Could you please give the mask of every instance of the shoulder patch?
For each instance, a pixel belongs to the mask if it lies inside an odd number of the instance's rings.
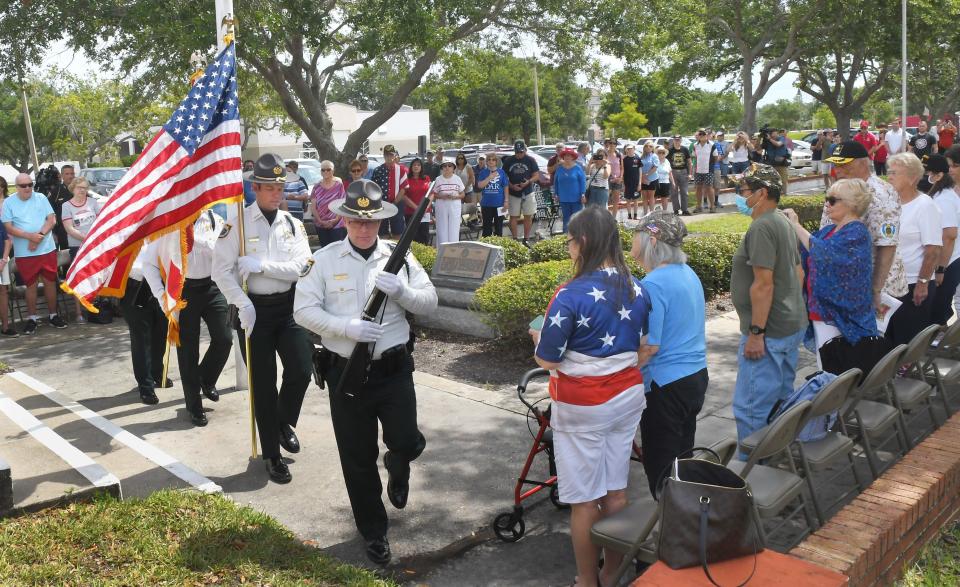
[[[304,277],[309,274],[312,269],[313,265],[315,264],[315,260],[311,257],[303,267],[299,273],[300,277]]]
[[[221,231],[219,235],[219,238],[225,238],[230,233],[232,226],[228,223],[224,223],[223,229]]]
[[[893,238],[897,233],[897,228],[896,223],[886,222],[880,225],[880,234],[887,238]]]

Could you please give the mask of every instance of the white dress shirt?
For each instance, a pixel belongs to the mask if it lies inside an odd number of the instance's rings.
[[[359,318],[375,286],[376,275],[384,268],[392,252],[392,248],[379,239],[376,248],[369,259],[363,259],[346,238],[325,247],[314,254],[314,264],[310,270],[297,284],[293,318],[302,326],[321,336],[324,347],[347,359],[357,343],[345,336],[345,327],[351,319]],[[383,335],[377,342],[372,352],[373,359],[379,359],[382,351],[407,342],[410,332],[405,313],[423,314],[434,310],[439,302],[436,292],[426,272],[412,255],[407,253],[405,266],[397,274],[406,287],[398,297],[388,298],[382,312]]]
[[[272,224],[264,217],[258,205],[254,203],[244,208],[245,254],[261,260],[261,273],[251,273],[247,281],[249,294],[264,295],[286,292],[296,283],[310,258],[311,253],[306,232],[302,223],[287,212],[279,210]],[[242,288],[237,265],[239,254],[239,230],[234,226],[215,244],[212,271],[212,278],[226,298],[229,303],[241,308],[252,303]]]
[[[214,248],[223,228],[224,222],[222,218],[208,209],[199,216],[194,224],[193,246],[187,258],[186,275],[187,279],[211,278]],[[157,253],[158,241],[153,241],[146,247],[147,251],[146,256],[143,260],[143,274],[155,297],[160,300],[164,291],[164,287],[159,264],[159,257]]]

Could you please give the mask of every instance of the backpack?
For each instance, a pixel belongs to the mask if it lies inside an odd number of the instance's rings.
[[[838,377],[834,374],[825,372],[819,372],[810,376],[804,384],[793,392],[787,399],[776,401],[767,419],[768,424],[772,422],[780,415],[798,403],[806,400],[813,401],[821,389]],[[835,423],[839,415],[839,410],[813,418],[807,422],[797,436],[797,440],[804,442],[809,442],[823,439]]]

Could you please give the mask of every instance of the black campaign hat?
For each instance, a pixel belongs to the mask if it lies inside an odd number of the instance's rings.
[[[857,159],[869,157],[865,147],[860,143],[854,140],[848,140],[838,144],[832,155],[824,160],[828,162],[837,165],[846,165]]]
[[[267,153],[258,158],[255,162],[253,171],[249,178],[252,183],[271,184],[282,184],[286,182],[287,174],[284,161],[277,154]]]
[[[370,180],[361,179],[351,182],[346,191],[346,198],[334,201],[329,204],[330,211],[345,218],[354,218],[366,220],[377,220],[389,218],[395,216],[398,210],[394,204],[383,201],[382,192],[378,184]]]

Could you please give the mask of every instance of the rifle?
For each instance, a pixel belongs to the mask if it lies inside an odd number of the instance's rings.
[[[430,203],[430,195],[436,182],[435,179],[430,185],[426,194],[409,220],[405,229],[387,262],[383,270],[390,273],[397,274],[403,266],[406,255],[424,214]],[[355,381],[362,385],[366,383],[369,373],[372,355],[371,351],[375,343],[357,343],[354,348],[341,374],[335,391],[352,397],[355,394],[344,392],[344,381]],[[360,318],[367,321],[374,321],[386,302],[387,295],[379,289],[374,289],[367,301]]]

